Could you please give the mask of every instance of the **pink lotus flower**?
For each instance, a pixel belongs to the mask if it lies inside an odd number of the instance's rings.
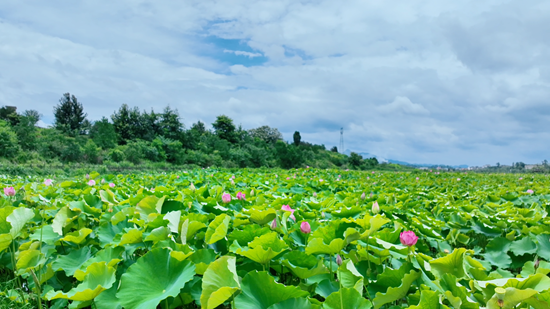
[[[460,181],[462,179],[458,178],[457,177],[457,181]]]
[[[402,244],[410,247],[415,245],[417,242],[418,238],[413,231],[405,231],[400,234],[400,240]]]
[[[15,187],[5,187],[4,190],[4,194],[7,196],[15,196],[16,192],[14,188]]]
[[[319,182],[323,182],[323,179],[319,179]]]
[[[116,187],[115,186],[115,184],[113,183],[109,183],[109,187],[112,188]]]
[[[237,199],[241,200],[245,200],[245,194],[241,192],[238,192],[236,198],[237,196]]]
[[[281,210],[287,211],[291,212],[290,218],[295,221],[296,221],[296,219],[294,215],[293,214],[295,210],[296,209],[292,209],[289,205],[283,205],[281,208]]]
[[[227,203],[231,202],[231,195],[227,193],[224,193],[222,196],[222,201],[225,203]]]
[[[44,185],[48,186],[52,185],[53,180],[51,179],[45,179],[44,181]]]
[[[416,177],[416,180],[419,180],[419,177]]]
[[[277,227],[277,223],[276,218],[272,221],[271,225],[271,229],[276,229]]]
[[[373,204],[372,209],[373,214],[378,214],[380,212],[380,208],[378,203],[377,202],[376,200]]]
[[[306,168],[309,168],[309,166],[306,166]]]
[[[529,189],[525,192],[527,193],[532,194],[535,192],[533,190]]]
[[[372,171],[372,174],[375,174],[375,171]]]
[[[301,223],[300,228],[301,232],[306,233],[304,234],[309,234],[311,232],[311,228],[309,223],[306,221],[305,221]]]
[[[89,182],[87,184],[90,186],[94,186],[96,184],[95,180],[91,179],[93,180],[89,180]]]

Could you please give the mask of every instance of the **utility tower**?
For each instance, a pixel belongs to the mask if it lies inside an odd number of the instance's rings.
[[[343,126],[340,131],[340,140],[339,144],[340,152],[343,153],[344,153],[344,141],[343,132],[344,134]]]

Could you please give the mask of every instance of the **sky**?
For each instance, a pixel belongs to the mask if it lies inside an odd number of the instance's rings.
[[[37,0],[2,0],[0,4],[0,105],[15,105],[20,112],[33,108],[43,114],[43,123],[53,123],[53,108],[67,91],[78,98],[91,120],[108,117],[123,104],[159,112],[167,105],[178,110],[187,129],[198,120],[210,125],[218,115],[225,114],[247,130],[265,125],[279,129],[286,140],[292,140],[293,131],[299,131],[303,140],[330,148],[339,145],[340,127],[344,129],[345,148],[357,152],[365,152],[385,158],[417,163],[482,165],[486,164],[539,163],[550,155],[550,0],[503,1],[397,0],[392,1],[274,0],[99,1]]]

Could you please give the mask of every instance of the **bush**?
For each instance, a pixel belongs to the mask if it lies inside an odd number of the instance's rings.
[[[93,164],[97,164],[100,163],[100,148],[98,147],[97,146],[93,140],[88,140],[85,145],[83,151],[86,162]]]
[[[18,139],[16,134],[9,126],[4,120],[0,120],[0,157],[4,157],[9,158],[15,157],[19,151]]]
[[[122,149],[120,148],[125,149],[121,147],[118,147],[114,149],[109,153],[109,157],[111,161],[119,163],[120,162],[124,161],[126,158],[125,154]]]

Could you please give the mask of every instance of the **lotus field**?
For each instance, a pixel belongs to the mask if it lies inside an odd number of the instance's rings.
[[[0,304],[13,308],[209,308],[268,309],[301,308],[349,309],[364,308],[464,308],[550,308],[550,179],[544,175],[484,175],[469,173],[416,173],[370,172],[307,169],[289,170],[216,170],[211,168],[162,174],[114,175],[89,174],[71,178],[57,177],[44,178],[0,176],[0,269],[3,278]]]

